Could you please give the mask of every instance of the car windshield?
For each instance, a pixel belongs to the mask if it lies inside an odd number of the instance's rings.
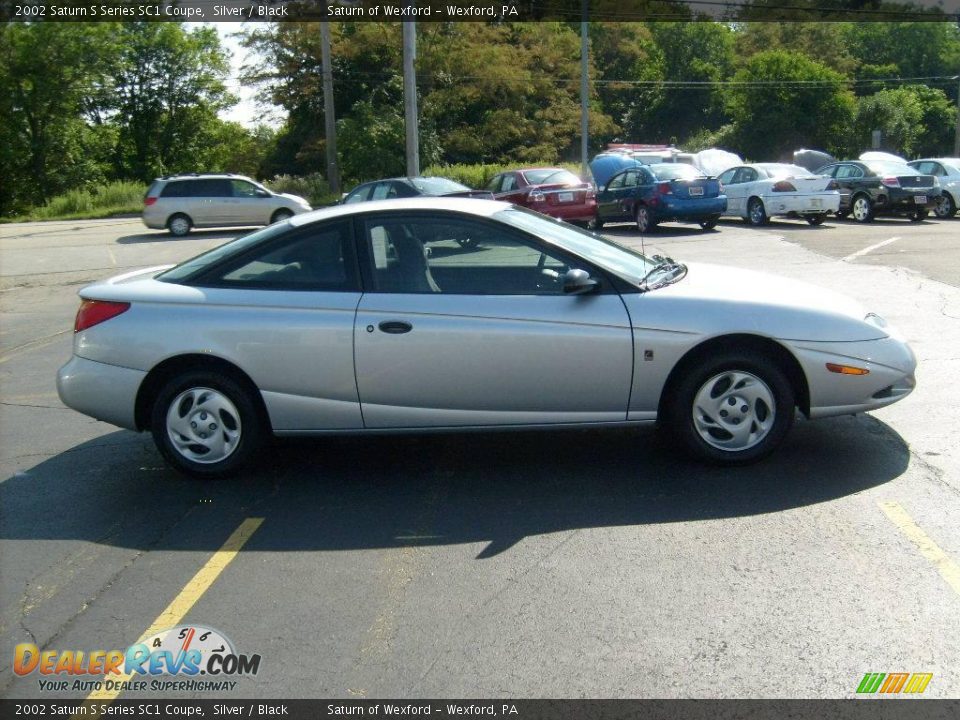
[[[695,167],[681,163],[662,164],[651,165],[650,168],[658,180],[693,180],[704,177],[703,173]]]
[[[178,283],[229,256],[240,252],[261,242],[268,240],[290,228],[287,222],[278,222],[262,229],[240,237],[194,257],[158,275],[156,279],[167,282]]]
[[[813,173],[797,165],[774,163],[763,163],[756,166],[766,172],[768,176],[772,178],[779,177],[804,177],[813,175]]]
[[[544,239],[560,248],[582,257],[596,265],[617,275],[639,286],[641,282],[658,263],[648,258],[635,250],[604,237],[536,212],[514,206],[509,209],[498,212],[492,217],[514,227],[533,234]]]
[[[581,184],[582,182],[578,177],[571,172],[563,169],[555,168],[550,169],[541,169],[526,171],[523,174],[529,184],[533,185],[550,183],[563,184],[568,185]]]
[[[917,170],[905,164],[895,162],[879,161],[874,161],[867,164],[871,171],[878,175],[898,176],[909,175],[917,175]]]
[[[446,178],[436,177],[418,177],[411,179],[411,182],[418,191],[425,195],[437,196],[450,193],[469,192],[471,188]]]

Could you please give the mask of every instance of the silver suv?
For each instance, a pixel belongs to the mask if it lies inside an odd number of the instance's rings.
[[[154,181],[145,195],[142,219],[147,228],[168,229],[172,235],[181,236],[188,234],[193,227],[257,226],[271,224],[300,213],[310,211],[311,207],[304,198],[288,194],[274,193],[248,177],[229,174],[193,174],[162,177]]]

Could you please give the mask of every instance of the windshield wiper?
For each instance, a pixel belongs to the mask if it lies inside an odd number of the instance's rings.
[[[687,273],[687,268],[684,264],[675,262],[672,258],[666,257],[659,255],[655,255],[650,258],[658,263],[639,281],[640,289],[644,292],[660,288],[682,278]],[[655,282],[650,281],[653,277],[663,273],[664,277]]]

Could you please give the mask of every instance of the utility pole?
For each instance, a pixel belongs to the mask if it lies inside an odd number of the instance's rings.
[[[955,131],[955,135],[953,157],[960,157],[960,75],[957,76],[958,81],[957,100],[957,115]]]
[[[405,114],[406,160],[407,176],[412,177],[419,175],[419,149],[417,103],[417,90],[415,70],[416,46],[416,25],[415,21],[403,22],[403,74]]]
[[[341,191],[337,158],[336,135],[336,123],[334,103],[330,43],[330,27],[327,21],[320,22],[321,41],[322,78],[324,107],[327,178],[331,193],[339,195]]]
[[[588,154],[589,116],[588,91],[588,0],[582,0],[581,45],[581,80],[580,84],[581,104],[581,176],[585,180],[589,177]]]

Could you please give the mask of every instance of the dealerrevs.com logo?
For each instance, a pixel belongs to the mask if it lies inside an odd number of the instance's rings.
[[[157,690],[221,691],[234,689],[238,681],[231,678],[257,675],[262,657],[258,654],[239,654],[229,639],[217,630],[199,625],[174,627],[149,636],[123,650],[40,650],[36,644],[26,643],[15,646],[13,667],[15,674],[21,677],[37,675],[40,689],[44,691]]]

